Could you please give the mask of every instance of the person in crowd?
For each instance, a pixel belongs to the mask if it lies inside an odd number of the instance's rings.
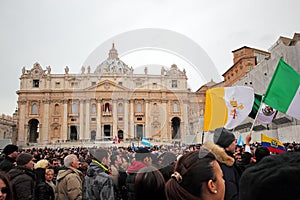
[[[255,153],[255,157],[256,163],[260,162],[264,157],[270,156],[270,152],[268,148],[263,146],[259,146],[261,147],[257,147],[257,150],[256,148],[254,155]]]
[[[50,167],[53,168],[54,172],[53,178],[52,180],[55,185],[56,183],[57,175],[59,170],[62,169],[63,169],[63,167],[61,163],[61,160],[55,157],[54,158],[50,160]]]
[[[110,175],[110,171],[108,167],[110,164],[110,156],[107,150],[101,148],[99,149],[95,149],[91,150],[91,154],[93,158],[88,168],[87,173],[84,179],[83,186],[83,200],[91,200],[98,199],[113,200],[115,199],[114,192],[114,188],[112,179]]]
[[[223,149],[216,145],[212,143],[207,142],[201,147],[200,151],[192,151],[185,154],[177,161],[174,172],[171,177],[166,184],[166,191],[167,199],[178,200],[223,200],[225,193],[225,185],[222,171],[220,167],[219,162],[228,164],[226,165],[231,165],[234,163],[234,159],[227,155]]]
[[[135,160],[132,164],[132,165],[128,167],[127,171],[126,186],[127,190],[128,200],[134,200],[136,199],[135,194],[134,186],[137,173],[139,170],[148,166],[151,166],[152,162],[152,157],[151,159],[150,151],[146,148],[139,147],[135,154]]]
[[[119,169],[119,178],[118,183],[119,183],[118,187],[121,194],[121,196],[123,200],[127,200],[128,196],[127,198],[127,193],[126,182],[127,174],[126,172],[128,168],[129,162],[129,161],[128,157],[125,154],[121,155],[121,157],[122,163]]]
[[[158,169],[152,166],[148,166],[139,170],[136,176],[135,183],[134,187],[137,200],[166,200],[165,189],[165,182],[164,178],[161,173]]]
[[[118,186],[119,172],[120,167],[122,163],[122,161],[120,155],[117,153],[113,153],[115,154],[112,154],[110,158],[111,162],[111,168],[113,183],[117,186]]]
[[[46,169],[49,166],[49,162],[45,159],[41,159],[43,160],[39,160],[34,166],[36,175],[36,193],[35,195],[37,200],[54,200],[54,192],[52,188],[49,184],[47,184],[45,179]]]
[[[268,156],[263,159],[253,166],[246,169],[242,175],[240,181],[240,191],[239,195],[241,200],[261,200],[270,199],[274,200],[293,199],[293,200],[300,199],[300,192],[299,188],[300,182],[300,152],[286,152],[276,155]]]
[[[7,176],[2,172],[0,172],[0,200],[13,200],[13,193],[12,189],[11,184]]]
[[[16,159],[19,153],[18,152],[18,146],[11,144],[9,144],[5,146],[2,152],[5,156],[4,160],[0,162],[0,170],[6,173],[13,168],[16,161]]]
[[[250,167],[252,163],[251,164],[252,157],[253,157],[251,153],[247,152],[245,152],[240,156],[242,157],[238,160],[236,160],[236,165],[240,168],[238,169],[242,172],[244,172],[246,168]]]
[[[15,200],[34,200],[35,198],[35,192],[36,182],[34,170],[34,159],[32,155],[28,153],[22,153],[17,156],[16,162],[17,166],[12,169],[8,172],[8,176],[11,182],[13,190],[13,192]]]
[[[175,153],[169,152],[165,152],[159,157],[160,161],[160,167],[159,169],[163,176],[166,182],[170,179],[172,174],[173,174],[174,170],[176,157]]]
[[[45,171],[45,182],[52,188],[52,192],[50,193],[54,192],[53,193],[55,197],[55,193],[56,187],[53,181],[54,171],[52,168],[47,168]]]
[[[224,176],[225,184],[225,200],[238,200],[239,196],[239,181],[241,173],[240,169],[236,164],[235,162],[233,166],[229,166],[225,164],[221,163],[220,165]],[[237,143],[236,139],[233,133],[225,128],[221,127],[222,128],[217,128],[214,132],[214,138],[213,136],[214,143],[225,149],[226,153],[231,157],[234,158],[234,155]]]
[[[64,169],[59,170],[57,177],[56,186],[55,198],[58,200],[68,199],[77,200],[81,200],[82,198],[82,181],[84,177],[83,176],[82,172],[78,170],[80,163],[78,160],[77,156],[74,154],[69,154],[71,155],[67,155],[64,159]]]

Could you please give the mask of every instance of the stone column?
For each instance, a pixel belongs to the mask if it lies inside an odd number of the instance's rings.
[[[78,113],[79,119],[79,127],[80,125],[79,132],[79,138],[77,139],[81,140],[84,139],[84,106],[85,100],[81,99],[80,100],[80,107],[79,105],[80,109],[79,107],[80,112]]]
[[[65,141],[68,139],[68,102],[70,102],[66,99],[64,100],[63,101],[63,117],[62,130],[61,139]]]
[[[101,109],[101,105],[102,99],[97,99],[97,125],[96,136],[96,140],[102,139],[101,138],[102,133],[101,129],[102,131],[101,126],[101,114],[102,116]]]
[[[85,132],[84,139],[88,139],[89,140],[91,139],[90,128],[90,101],[91,103],[90,99],[87,99],[86,102],[86,110],[85,114],[86,113],[85,128]]]
[[[127,137],[125,139],[125,135],[127,135],[128,137],[129,132],[130,132],[128,128],[128,121],[129,117],[128,112],[129,100],[125,100],[124,103],[124,132],[123,136],[125,140]]]
[[[150,107],[149,105],[150,101],[149,100],[145,100],[145,125],[144,130],[145,130],[144,134],[145,132],[145,137],[152,137],[152,133],[150,132],[151,126],[150,120],[151,114],[150,109],[149,111]]]
[[[161,118],[161,139],[171,139],[169,138],[168,137],[168,132],[171,132],[171,128],[168,123],[170,119],[168,117],[168,100],[161,100],[162,105],[161,103],[162,110],[161,115],[162,113]]]
[[[186,135],[190,135],[189,129],[188,125],[189,127],[188,112],[188,107],[189,101],[187,100],[183,100],[182,118],[181,121],[182,119],[182,126],[180,128],[180,134],[181,142],[185,142],[186,138]]]
[[[49,129],[49,124],[50,118],[49,120],[50,113],[49,115],[50,100],[48,99],[42,101],[44,106],[43,115],[43,126],[41,130],[40,128],[41,132],[40,134],[39,132],[39,142],[43,144],[45,144],[49,139],[49,134],[50,136]]]
[[[113,138],[118,135],[117,132],[117,100],[115,99],[112,100],[113,104],[113,123],[112,136]]]
[[[19,117],[18,136],[17,139],[17,144],[20,145],[25,145],[27,141],[27,134],[28,136],[27,130],[25,126],[27,126],[26,121],[25,123],[26,109],[27,102],[26,100],[23,100],[19,101],[20,110]]]
[[[134,128],[135,130],[134,123],[134,100],[130,100],[130,112],[129,116],[130,122],[130,128],[129,126],[130,131],[129,134],[132,139],[134,136],[135,131]]]

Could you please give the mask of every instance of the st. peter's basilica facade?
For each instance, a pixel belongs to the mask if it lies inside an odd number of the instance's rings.
[[[109,140],[117,137],[124,140],[146,137],[163,141],[170,141],[174,140],[185,141],[187,135],[197,135],[200,129],[199,116],[203,115],[204,103],[200,103],[204,96],[191,91],[187,85],[187,78],[185,69],[181,70],[174,64],[168,68],[161,67],[159,75],[148,74],[148,68],[144,67],[144,73],[140,74],[134,73],[134,69],[119,59],[117,51],[113,44],[107,59],[96,67],[93,73],[90,66],[82,67],[81,73],[75,74],[70,73],[67,65],[63,74],[52,74],[50,66],[43,68],[39,63],[35,63],[32,68],[28,70],[24,67],[20,79],[20,88],[17,92],[18,96],[18,133],[15,139],[19,145],[31,143],[47,144],[56,142],[81,141],[87,142]]]

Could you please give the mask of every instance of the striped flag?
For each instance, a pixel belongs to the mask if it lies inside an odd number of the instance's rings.
[[[142,139],[142,143],[141,144],[145,146],[152,147],[151,143],[149,142],[147,138],[143,137]]]
[[[266,147],[268,148],[270,152],[279,153],[285,152],[286,150],[284,146],[279,140],[268,136],[264,134],[261,134],[261,145]]]
[[[276,69],[267,89],[263,102],[270,106],[271,106],[281,112],[300,120],[300,75],[290,66],[281,59],[280,59]]]
[[[244,146],[245,143],[242,138],[242,135],[240,135],[237,141],[237,145],[242,146]]]
[[[233,129],[245,120],[250,112],[251,111],[254,99],[254,93],[253,88],[244,86],[235,86],[233,87],[214,88],[207,90],[206,95],[206,99],[204,119],[204,126],[203,130],[206,131],[214,130],[220,127],[224,127],[227,129]]]

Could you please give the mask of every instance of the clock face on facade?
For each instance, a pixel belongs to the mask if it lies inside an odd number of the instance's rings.
[[[109,83],[105,83],[104,87],[105,89],[109,89],[110,87]]]

